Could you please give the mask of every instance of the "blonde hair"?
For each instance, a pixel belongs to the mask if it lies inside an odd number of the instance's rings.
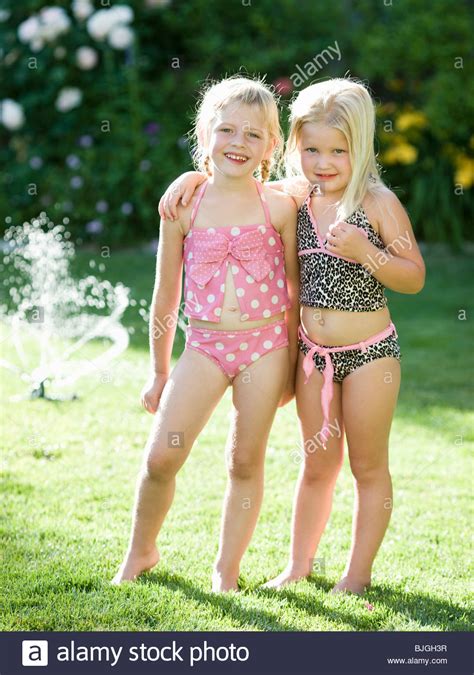
[[[335,78],[311,85],[301,91],[290,107],[290,129],[284,157],[284,164],[287,175],[301,175],[300,152],[298,146],[303,125],[307,123],[322,124],[337,129],[343,133],[348,144],[352,172],[350,180],[338,205],[337,218],[343,220],[350,216],[362,202],[367,191],[376,192],[385,187],[380,175],[374,152],[375,118],[375,105],[366,87],[358,80],[346,78]]]
[[[219,111],[227,105],[235,103],[258,107],[263,114],[269,138],[276,140],[271,160],[262,160],[259,170],[260,177],[263,182],[269,178],[272,166],[279,163],[284,143],[282,131],[280,125],[277,99],[269,86],[261,79],[244,77],[240,75],[235,75],[224,79],[216,83],[211,83],[202,91],[192,132],[192,152],[194,164],[198,170],[210,173],[208,149],[210,127],[215,120]]]

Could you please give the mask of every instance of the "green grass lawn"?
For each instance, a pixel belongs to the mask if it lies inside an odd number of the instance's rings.
[[[1,630],[87,631],[112,630],[340,630],[468,630],[471,625],[469,613],[469,581],[472,577],[469,535],[472,521],[472,464],[469,456],[473,446],[472,379],[473,310],[472,301],[473,264],[470,258],[433,250],[427,257],[427,285],[418,297],[389,294],[393,320],[397,326],[402,349],[402,387],[391,439],[391,467],[394,484],[394,510],[390,526],[376,562],[373,587],[364,599],[327,593],[341,575],[349,548],[353,494],[351,477],[347,461],[337,483],[333,512],[318,553],[324,572],[280,592],[257,590],[260,584],[285,566],[289,544],[291,504],[298,467],[290,455],[299,443],[294,403],[279,411],[271,434],[266,464],[266,494],[258,527],[242,565],[243,591],[216,597],[210,593],[210,575],[218,541],[220,511],[226,478],[223,453],[230,406],[230,391],[219,406],[178,477],[176,498],[159,540],[162,557],[160,566],[134,583],[115,588],[109,585],[127,546],[135,482],[152,417],[139,407],[138,396],[148,369],[147,326],[138,313],[139,304],[126,310],[125,323],[135,328],[128,351],[106,371],[75,383],[78,400],[65,402],[12,401],[10,397],[24,392],[21,382],[2,371],[2,491]],[[134,298],[150,300],[154,273],[154,256],[125,251],[112,253],[104,275],[113,282],[121,281],[132,289]],[[91,270],[87,262],[94,255],[80,253],[75,266],[82,277]],[[5,331],[1,345],[4,359],[14,352]],[[102,345],[89,345],[87,355],[96,356]],[[184,343],[181,336],[176,346],[176,356]],[[467,321],[457,318],[464,308]]]

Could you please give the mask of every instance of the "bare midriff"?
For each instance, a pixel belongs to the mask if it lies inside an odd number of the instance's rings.
[[[251,321],[252,320],[241,321],[241,311],[235,289],[234,281],[230,266],[228,266],[225,284],[224,298],[222,307],[222,311],[219,322],[204,321],[189,316],[189,324],[194,327],[198,328],[208,328],[214,330],[232,331],[233,330],[245,330],[260,327],[284,318],[285,313],[281,312],[270,317]]]
[[[390,323],[390,313],[387,307],[375,311],[359,312],[344,311],[317,307],[301,306],[301,322],[306,335],[314,342],[322,345],[333,346],[343,346],[353,344],[364,340],[386,328]]]

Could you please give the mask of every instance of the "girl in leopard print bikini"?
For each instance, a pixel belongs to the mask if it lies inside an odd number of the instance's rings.
[[[400,351],[395,327],[391,321],[383,288],[403,293],[418,293],[424,286],[425,268],[408,216],[397,197],[381,182],[374,153],[375,107],[367,89],[356,80],[336,78],[304,88],[292,104],[286,156],[287,179],[270,185],[290,193],[298,204],[297,236],[300,267],[301,324],[299,331],[299,357],[296,376],[296,400],[304,451],[294,501],[289,563],[283,572],[265,585],[276,589],[311,574],[316,552],[330,514],[335,483],[343,462],[345,434],[355,489],[352,545],[345,571],[333,592],[347,591],[360,594],[370,585],[373,563],[388,525],[392,507],[392,488],[388,457],[389,434],[400,385]],[[180,195],[185,202],[197,183],[195,177],[184,179],[162,208],[172,211]]]

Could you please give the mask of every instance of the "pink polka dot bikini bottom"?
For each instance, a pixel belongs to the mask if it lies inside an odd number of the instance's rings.
[[[231,381],[240,372],[269,352],[288,346],[288,333],[286,324],[283,319],[257,328],[245,330],[227,331],[187,326],[186,331],[186,348],[200,352],[217,364]]]

